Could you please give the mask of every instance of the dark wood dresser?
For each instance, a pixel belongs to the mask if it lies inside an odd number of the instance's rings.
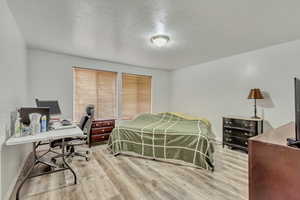
[[[261,119],[257,119],[242,117],[230,116],[226,116],[228,117],[223,117],[223,147],[225,145],[232,149],[237,149],[242,150],[246,152],[248,152],[248,140],[250,137],[257,136],[257,135],[262,133],[263,131],[263,120]]]
[[[92,124],[91,132],[90,135],[89,145],[90,147],[93,143],[108,140],[110,134],[115,127],[115,119],[95,119]]]
[[[299,200],[300,198],[299,192],[300,176],[300,149],[287,146],[287,138],[295,138],[295,123],[290,123],[262,134],[249,140],[249,200]]]

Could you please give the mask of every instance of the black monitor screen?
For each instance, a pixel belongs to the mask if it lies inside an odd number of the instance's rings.
[[[299,141],[300,139],[300,79],[295,78],[294,80],[295,94],[295,122],[296,128],[295,126],[296,132],[296,140]]]
[[[50,110],[50,114],[53,115],[57,115],[61,114],[61,111],[59,106],[58,101],[41,101],[37,99],[36,98],[36,103],[37,107],[49,107]]]

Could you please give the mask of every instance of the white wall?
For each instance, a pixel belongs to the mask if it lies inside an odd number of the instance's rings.
[[[35,97],[42,99],[58,99],[63,113],[65,117],[72,118],[73,104],[73,82],[72,67],[74,66],[97,69],[120,72],[124,72],[137,74],[152,75],[153,89],[153,93],[152,97],[153,101],[153,112],[161,112],[169,110],[169,92],[170,72],[143,68],[122,64],[113,63],[73,56],[35,49],[28,49],[28,59],[29,75],[28,81],[30,90],[29,93],[32,104]]]
[[[171,110],[189,113],[199,116],[207,117],[212,123],[218,139],[221,139],[222,133],[222,116],[227,115],[232,115],[253,116],[253,101],[247,99],[248,92],[252,88],[260,88],[269,94],[270,98],[260,101],[261,106],[258,113],[261,117],[263,115],[265,119],[273,127],[277,127],[290,121],[294,120],[293,77],[300,77],[300,41],[295,41],[262,49],[247,53],[230,57],[207,63],[184,68],[173,71],[171,77],[171,84],[172,88],[171,97],[172,103]]]
[[[6,0],[0,0],[0,94],[0,159],[0,169],[1,167],[0,176],[1,183],[0,192],[0,199],[4,199],[9,189],[14,183],[18,174],[21,164],[28,154],[30,146],[12,146],[8,147],[3,144],[7,134],[7,129],[9,129],[10,112],[16,109],[16,107],[26,104],[27,91],[26,54],[26,47],[23,38],[9,9]]]

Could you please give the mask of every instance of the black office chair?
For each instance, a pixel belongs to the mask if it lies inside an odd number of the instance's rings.
[[[91,126],[94,118],[94,105],[88,105],[86,108],[86,112],[84,116],[81,119],[78,125],[79,127],[83,132],[85,136],[86,137],[71,138],[67,138],[65,139],[66,145],[66,153],[64,156],[67,158],[71,158],[76,156],[83,157],[88,161],[89,159],[89,150],[86,150],[85,153],[79,152],[75,150],[75,146],[77,146],[85,144],[89,144]],[[62,144],[62,140],[55,140],[49,143],[51,148],[60,147],[61,149]],[[62,156],[63,155],[58,155],[51,158],[52,162],[56,162],[56,159]]]

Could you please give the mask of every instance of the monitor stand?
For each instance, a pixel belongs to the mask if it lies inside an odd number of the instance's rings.
[[[287,145],[293,147],[300,148],[300,140],[292,139],[294,138],[287,138]]]

